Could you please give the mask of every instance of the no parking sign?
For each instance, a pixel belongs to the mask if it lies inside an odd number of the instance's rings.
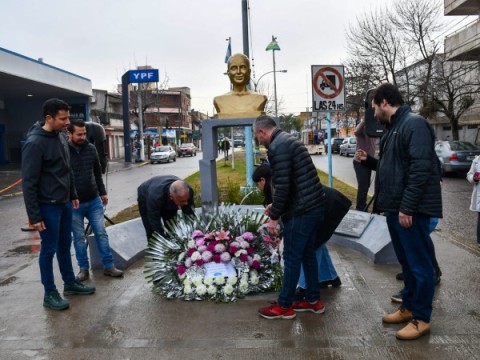
[[[311,70],[312,68],[312,111],[319,111],[334,112],[345,111],[344,68],[342,65],[334,66],[330,66],[312,65]]]

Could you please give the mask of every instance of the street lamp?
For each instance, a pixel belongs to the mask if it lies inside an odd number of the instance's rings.
[[[260,76],[257,81],[253,81],[254,85],[254,89],[256,93],[257,89],[257,88],[260,81],[265,75],[276,72],[285,73],[287,73],[287,70],[273,70],[265,73]]]
[[[267,51],[271,50],[273,55],[273,64],[274,82],[274,86],[275,106],[275,117],[278,118],[277,100],[276,81],[276,72],[277,72],[275,68],[275,51],[281,50],[277,42],[277,38],[272,35],[272,40],[266,48],[266,52]]]

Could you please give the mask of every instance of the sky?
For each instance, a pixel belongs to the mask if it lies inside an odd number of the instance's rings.
[[[143,65],[149,65],[159,70],[160,82],[167,80],[168,87],[190,87],[193,109],[213,115],[213,98],[230,90],[224,60],[227,48],[227,38],[232,38],[232,53],[243,52],[241,0],[24,0],[0,0],[2,19],[0,34],[0,47],[34,59],[43,58],[44,62],[90,79],[94,89],[115,91],[122,75],[127,71]],[[312,106],[311,65],[341,65],[347,57],[347,46],[345,31],[363,13],[374,9],[381,3],[377,0],[249,0],[250,9],[251,45],[250,55],[257,80],[265,73],[273,70],[272,51],[264,51],[274,34],[281,49],[275,52],[276,69],[288,72],[276,74],[278,99],[282,102],[278,113],[298,113]],[[273,92],[273,73],[262,76],[258,86]],[[383,0],[383,4],[390,4],[395,0]]]

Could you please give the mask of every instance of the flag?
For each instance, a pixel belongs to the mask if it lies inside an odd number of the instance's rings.
[[[231,39],[229,36],[228,40],[228,44],[226,53],[225,58],[225,63],[228,63],[228,61],[232,54],[231,45]]]
[[[276,39],[272,34],[272,40],[268,45],[266,48],[266,51],[271,50],[273,51],[280,50],[280,48],[276,40]]]

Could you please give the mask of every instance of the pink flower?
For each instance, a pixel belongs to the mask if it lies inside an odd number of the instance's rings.
[[[196,265],[200,267],[203,266],[204,262],[203,259],[200,259],[196,261]]]
[[[249,261],[248,260],[248,256],[245,254],[241,254],[239,257],[240,261],[245,262]]]
[[[249,254],[253,254],[254,253],[254,249],[250,247],[248,248],[247,249],[247,253]]]
[[[199,245],[198,250],[201,254],[202,253],[207,250],[207,247],[204,245],[200,246]]]
[[[229,231],[227,231],[221,230],[216,233],[216,235],[215,239],[219,241],[226,240],[227,242],[230,238],[229,237]]]
[[[251,267],[258,270],[259,268],[260,270],[260,262],[256,260],[254,260],[251,265]]]
[[[179,276],[180,274],[180,276],[184,274],[186,271],[186,267],[184,265],[181,265],[177,266],[177,272]]]
[[[268,244],[272,243],[273,241],[271,237],[267,235],[263,236],[263,241]]]
[[[219,254],[214,254],[212,258],[212,259],[215,263],[219,263],[221,262],[221,258]]]
[[[229,253],[227,252],[225,252],[220,255],[221,262],[226,263],[230,261],[231,259],[231,257]]]
[[[210,251],[206,251],[202,253],[202,260],[206,263],[210,262],[213,256],[213,255]]]
[[[212,232],[205,234],[204,238],[205,237],[207,239],[213,239],[215,238],[215,234],[213,230]]]
[[[215,245],[212,241],[212,243],[208,244],[206,249],[208,250],[206,251],[209,251],[213,253],[214,251],[215,253]]]
[[[191,256],[196,250],[195,248],[190,248],[189,250],[188,248],[187,255],[187,256]]]
[[[250,241],[252,241],[254,238],[253,234],[251,232],[247,232],[242,235],[242,236],[245,240]]]
[[[228,251],[228,252],[233,254],[237,252],[238,251],[238,247],[233,246],[229,246]]]
[[[221,253],[225,252],[226,250],[226,248],[224,244],[217,244],[214,249],[215,249],[215,252],[220,254]]]
[[[196,239],[196,243],[197,247],[200,246],[204,245],[205,241],[205,238],[201,237]]]
[[[195,239],[198,237],[199,237],[203,236],[203,232],[199,230],[195,230],[192,234],[192,238]]]

